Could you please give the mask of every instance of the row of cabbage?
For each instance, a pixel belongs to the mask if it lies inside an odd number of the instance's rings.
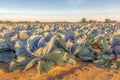
[[[23,71],[31,69],[33,66],[37,65],[38,74],[39,73],[47,72],[50,70],[56,65],[62,65],[60,66],[69,65],[75,65],[78,59],[80,59],[86,61],[93,61],[95,64],[106,67],[110,69],[119,69],[120,67],[119,55],[120,53],[120,24],[91,24],[67,23],[63,23],[59,24],[55,23],[56,24],[6,24],[0,24],[0,61],[3,62],[8,63],[10,64],[9,69],[11,71],[18,70]]]

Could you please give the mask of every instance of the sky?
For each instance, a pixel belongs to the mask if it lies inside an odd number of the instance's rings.
[[[50,22],[59,21],[71,21],[75,22],[79,21],[84,17],[85,17],[89,20],[90,19],[104,20],[105,18],[109,18],[113,20],[117,20],[120,21],[120,0],[0,0],[0,20],[20,21],[41,21],[46,22],[46,21]]]

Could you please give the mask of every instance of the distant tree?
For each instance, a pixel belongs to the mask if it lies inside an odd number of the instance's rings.
[[[5,21],[5,23],[11,23],[11,21]]]
[[[40,23],[40,21],[35,21],[35,23]]]
[[[89,20],[89,23],[93,23],[93,20]]]
[[[6,21],[3,23],[8,24],[12,24],[14,23],[10,21]]]
[[[110,23],[112,21],[109,19],[105,19],[105,23]]]
[[[86,23],[87,22],[86,18],[82,18],[81,23]]]

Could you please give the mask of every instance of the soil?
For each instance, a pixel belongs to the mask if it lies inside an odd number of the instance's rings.
[[[9,64],[1,63],[0,61],[0,80],[120,80],[120,71],[118,70],[109,70],[106,68],[100,67],[96,65],[91,62],[86,62],[79,60],[77,64],[78,65],[72,66],[56,66],[47,73],[44,73],[40,75],[38,74],[37,73],[36,67],[34,67],[31,69],[27,71],[23,72],[17,71],[11,72],[7,69],[9,69]]]

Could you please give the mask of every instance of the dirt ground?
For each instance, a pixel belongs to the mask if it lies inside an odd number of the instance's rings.
[[[29,70],[30,71],[20,72],[18,71],[10,72],[8,69],[9,64],[1,63],[0,64],[0,80],[120,80],[120,72],[119,70],[115,71],[117,70],[109,70],[105,68],[99,67],[94,64],[90,62],[84,62],[80,60],[80,62],[79,60],[76,66],[57,66],[52,69],[49,73],[47,73],[40,75],[37,74],[37,71],[35,67]]]

